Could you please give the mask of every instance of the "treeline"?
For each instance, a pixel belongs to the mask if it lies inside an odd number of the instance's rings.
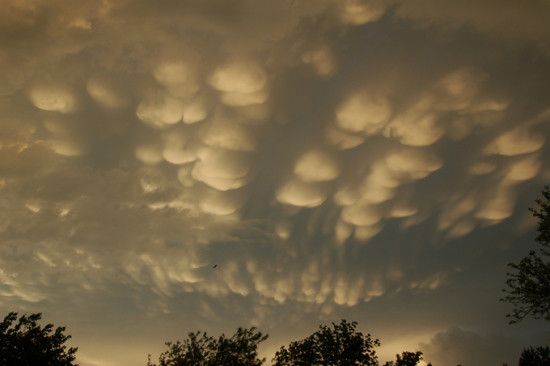
[[[375,350],[380,344],[379,340],[357,330],[357,323],[342,320],[339,324],[333,323],[329,326],[320,326],[318,331],[299,341],[294,341],[278,350],[271,361],[274,366],[380,366]],[[0,366],[75,366],[77,348],[64,345],[72,336],[64,334],[65,327],[55,327],[51,323],[43,327],[37,322],[42,318],[40,313],[18,317],[18,313],[10,312],[0,324]],[[190,332],[185,339],[166,343],[168,349],[159,356],[158,363],[154,363],[149,354],[146,366],[262,366],[267,360],[258,355],[258,345],[267,339],[267,335],[253,328],[240,328],[230,337],[223,335],[215,338],[202,331]],[[550,347],[538,347],[526,349],[522,352],[518,366],[550,366]],[[401,355],[397,354],[395,361],[387,361],[382,366],[416,366],[424,358],[421,351],[412,352],[404,351]]]
[[[321,325],[319,330],[302,340],[292,342],[286,347],[281,347],[272,360],[272,365],[279,366],[341,365],[374,366],[380,365],[374,348],[380,345],[379,339],[373,339],[370,334],[364,334],[356,330],[357,323],[343,320],[338,324],[332,323],[332,327]],[[148,366],[164,366],[197,365],[214,366],[223,365],[246,366],[262,366],[267,359],[259,357],[257,350],[260,343],[269,338],[254,327],[248,329],[238,328],[235,334],[229,338],[222,334],[219,338],[210,337],[204,332],[189,333],[185,340],[174,343],[170,342],[166,343],[169,349],[161,354],[157,364],[151,362],[151,357],[149,356]],[[404,352],[400,355],[396,355],[396,361],[385,362],[383,366],[416,366],[422,359],[422,352]]]

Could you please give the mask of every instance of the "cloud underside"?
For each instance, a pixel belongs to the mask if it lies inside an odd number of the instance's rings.
[[[252,308],[249,320],[260,325],[284,305],[327,318],[345,308],[359,307],[404,293],[434,294],[486,253],[505,248],[532,227],[516,217],[525,207],[525,189],[543,185],[549,176],[547,137],[550,114],[546,98],[548,25],[539,19],[545,5],[531,1],[517,13],[511,2],[484,5],[448,4],[444,7],[428,1],[386,3],[375,1],[236,1],[213,7],[204,2],[101,1],[97,7],[84,2],[70,6],[60,1],[18,2],[0,6],[0,95],[0,200],[1,206],[0,305],[56,303],[68,295],[84,298],[109,296],[120,287],[129,292],[128,306],[147,314],[174,313],[185,298],[204,320],[215,317],[214,299],[235,299],[234,308]],[[476,255],[435,260],[455,244],[472,248],[476,242]],[[494,227],[506,228],[502,245],[481,240]],[[431,342],[435,349],[450,336],[463,336],[456,330]],[[510,33],[510,22],[524,25],[521,35]]]

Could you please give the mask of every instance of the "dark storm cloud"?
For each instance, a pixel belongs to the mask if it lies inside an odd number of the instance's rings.
[[[354,317],[383,339],[385,358],[423,341],[436,360],[448,337],[471,349],[464,331],[441,333],[454,326],[475,330],[475,323],[495,328],[507,310],[497,305],[506,263],[521,254],[521,241],[531,241],[533,225],[526,210],[550,175],[548,163],[548,65],[544,49],[547,35],[534,2],[515,13],[507,1],[497,13],[495,4],[451,4],[452,13],[436,4],[347,1],[240,1],[201,1],[31,2],[2,5],[1,48],[0,186],[1,218],[1,308],[49,311],[101,339],[119,324],[129,337],[147,326],[153,332],[146,345],[181,336],[181,328],[231,332],[230,327],[253,324],[275,335],[270,349],[301,334],[304,329],[342,317]],[[111,347],[83,334],[83,362],[99,364],[138,362],[143,358],[130,349],[114,357]],[[525,24],[520,36],[510,34],[507,21]],[[101,330],[83,320],[86,314],[102,324]]]
[[[413,19],[419,21],[419,25],[440,27],[444,29],[472,28],[491,38],[495,38],[500,41],[511,42],[515,44],[529,44],[539,47],[543,52],[548,52],[550,29],[544,15],[550,10],[549,5],[543,1],[527,1],[520,7],[513,1],[487,1],[482,4],[473,2],[448,2],[444,4],[440,2],[427,0],[407,1],[398,2],[396,14],[406,19]]]
[[[532,337],[516,338],[494,334],[485,335],[457,328],[453,328],[443,332],[439,333],[434,336],[429,343],[422,344],[422,349],[425,350],[425,359],[429,360],[435,364],[452,364],[456,363],[472,365],[481,365],[505,363],[519,359],[522,350],[536,344],[546,344],[548,334],[542,336],[538,339]]]

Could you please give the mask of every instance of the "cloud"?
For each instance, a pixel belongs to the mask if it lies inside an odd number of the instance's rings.
[[[4,310],[44,308],[88,331],[101,333],[95,322],[103,322],[104,332],[135,322],[128,334],[147,334],[147,345],[181,335],[181,330],[199,326],[213,332],[233,326],[255,324],[287,340],[324,321],[355,316],[382,333],[426,334],[467,321],[492,326],[498,316],[490,299],[462,305],[472,318],[461,317],[459,308],[472,292],[471,283],[484,287],[478,293],[501,287],[504,264],[514,259],[528,236],[525,214],[548,174],[547,62],[543,53],[499,41],[512,36],[502,23],[506,16],[523,24],[532,4],[512,15],[509,2],[497,13],[495,4],[450,6],[455,12],[421,1],[391,5],[373,1],[232,1],[225,3],[194,1],[123,1],[73,5],[61,0],[3,5],[0,38],[4,41],[0,55],[0,206],[0,269],[0,305]],[[426,347],[426,353],[445,364],[442,347],[514,344],[519,341],[487,337],[456,328],[436,336]],[[523,31],[527,42],[545,41],[539,14],[532,14],[535,25]],[[469,23],[477,37],[468,38],[462,24]],[[133,356],[124,355],[112,359],[122,365]],[[423,320],[407,328],[406,318]],[[99,354],[88,361],[110,358]],[[458,312],[450,318],[446,308]],[[483,15],[495,9],[494,18]]]
[[[86,85],[86,89],[89,94],[97,103],[106,108],[111,109],[118,109],[126,107],[129,103],[129,98],[126,91],[120,81],[114,80],[113,75],[101,74],[96,74],[91,76]]]
[[[511,156],[519,155],[536,151],[540,149],[546,140],[543,136],[535,134],[530,134],[528,129],[524,127],[519,127],[505,133],[497,138],[487,147],[486,152],[489,153]]]
[[[383,97],[371,97],[361,92],[346,100],[344,104],[339,105],[336,111],[336,122],[338,126],[345,130],[352,132],[361,132],[370,135],[380,131],[385,125],[392,113],[391,106],[388,100]]]
[[[77,108],[77,101],[73,91],[68,87],[62,84],[56,83],[52,81],[46,81],[42,82],[39,82],[31,86],[29,92],[29,97],[32,103],[38,108],[47,111],[59,112],[64,114],[76,112]]]
[[[541,14],[548,11],[548,4],[537,1],[529,1],[519,10],[513,1],[486,2],[482,4],[476,3],[465,4],[461,2],[453,2],[443,6],[439,3],[427,0],[398,2],[396,13],[406,19],[414,19],[425,25],[434,24],[439,27],[455,29],[465,26],[495,38],[520,44],[526,42],[539,47],[546,52],[548,48],[548,25]],[[512,24],[522,30],[518,32],[511,29]]]
[[[339,176],[339,168],[336,161],[332,158],[330,154],[319,151],[312,150],[302,155],[296,163],[294,170],[295,175],[305,181],[328,181],[333,180]]]
[[[481,334],[473,331],[456,328],[452,328],[434,335],[430,342],[419,345],[424,353],[424,359],[435,364],[457,364],[480,365],[510,363],[517,362],[523,348],[527,347],[529,340],[519,340],[512,337],[495,334]]]

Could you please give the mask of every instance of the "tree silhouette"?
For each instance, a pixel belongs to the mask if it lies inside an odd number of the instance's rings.
[[[268,336],[261,333],[254,327],[249,329],[238,328],[237,332],[229,339],[223,334],[216,339],[200,331],[188,333],[188,338],[182,341],[170,342],[165,343],[169,349],[161,354],[159,358],[159,366],[216,366],[220,365],[235,366],[260,366],[265,362],[265,358],[259,359],[257,351],[258,344],[266,340]],[[151,360],[149,355],[148,366],[157,366]]]
[[[550,187],[546,185],[542,193],[544,200],[538,199],[535,201],[539,208],[529,208],[532,213],[538,220],[538,235],[535,240],[541,245],[538,251],[532,251],[517,264],[511,263],[508,265],[516,271],[507,274],[508,278],[506,282],[508,288],[503,290],[508,294],[501,300],[512,303],[515,306],[512,313],[506,316],[511,318],[510,323],[515,323],[530,315],[537,319],[541,318],[550,321],[550,235]]]
[[[64,344],[72,336],[63,334],[65,327],[59,327],[53,330],[53,324],[48,324],[41,328],[37,321],[41,319],[41,313],[32,314],[28,316],[24,315],[17,320],[17,313],[11,311],[0,324],[0,365],[19,366],[43,365],[50,366],[79,366],[73,363],[77,349],[74,347],[67,348]]]
[[[423,359],[422,354],[422,352],[418,351],[417,352],[413,352],[403,351],[401,357],[398,353],[396,356],[396,361],[389,361],[384,364],[384,366],[415,366]]]
[[[524,349],[521,354],[518,365],[521,366],[546,366],[550,365],[550,348],[546,347],[538,346],[540,347]]]
[[[364,335],[360,332],[356,332],[357,322],[350,323],[342,319],[340,324],[332,323],[332,328],[325,326],[320,326],[319,330],[303,340],[291,342],[287,349],[283,346],[276,354],[273,360],[275,366],[296,366],[329,365],[334,366],[338,365],[377,366],[378,362],[374,347],[381,345],[377,339],[372,339],[370,334]]]

